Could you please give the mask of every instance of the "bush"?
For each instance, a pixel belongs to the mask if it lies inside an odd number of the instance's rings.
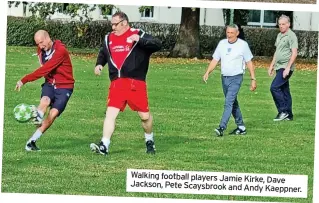
[[[34,46],[33,36],[36,31],[40,29],[44,29],[48,31],[52,37],[52,38],[59,39],[68,45],[68,47],[81,48],[95,48],[101,46],[103,40],[106,32],[107,34],[111,29],[111,25],[108,23],[96,21],[88,23],[75,22],[49,21],[45,21],[37,19],[30,17],[31,18],[12,17],[8,16],[7,27],[7,45],[22,46]]]
[[[8,17],[7,28],[7,45],[26,46],[30,46],[34,45],[33,38],[35,32],[39,29],[44,27],[44,22],[33,18],[12,17]]]
[[[109,21],[94,21],[86,23],[77,22],[45,21],[29,17],[28,18],[14,17],[8,16],[7,35],[7,45],[22,46],[34,46],[33,35],[38,29],[46,29],[52,37],[59,39],[68,45],[68,47],[79,48],[99,48],[104,40],[105,34],[111,32],[111,26]],[[272,28],[265,28],[243,27],[245,33],[245,37],[251,49],[254,56],[273,56],[275,49],[274,44],[278,33],[278,29]],[[174,46],[178,33],[179,25],[173,24],[165,24],[138,22],[133,22],[130,26],[142,29],[147,32],[160,39],[163,44],[163,51],[170,51]],[[200,39],[201,49],[203,54],[211,54],[214,50],[221,39],[225,38],[225,27],[209,26],[200,26]],[[318,56],[318,32],[312,31],[301,31],[297,30],[295,32],[298,38],[299,44],[299,50],[298,54],[300,57],[311,58]]]

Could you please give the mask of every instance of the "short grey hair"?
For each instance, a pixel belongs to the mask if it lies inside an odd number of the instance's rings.
[[[227,25],[226,28],[226,29],[229,28],[233,28],[237,30],[235,31],[239,31],[239,29],[237,25],[235,24],[229,24],[231,25]]]
[[[129,18],[128,18],[127,14],[121,11],[118,11],[111,16],[114,17],[118,16],[121,20],[127,20],[125,21],[129,22]]]
[[[278,20],[278,22],[283,19],[285,19],[289,22],[287,23],[290,23],[290,19],[289,16],[283,14],[283,15],[280,16]]]

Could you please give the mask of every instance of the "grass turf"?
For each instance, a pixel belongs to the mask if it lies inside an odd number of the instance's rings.
[[[156,156],[148,156],[145,152],[144,136],[138,116],[127,107],[126,111],[119,115],[115,132],[113,136],[108,157],[99,156],[89,151],[89,143],[100,141],[109,79],[106,71],[98,78],[93,73],[95,59],[72,56],[76,81],[76,87],[65,112],[39,140],[37,145],[43,150],[38,153],[27,153],[24,149],[25,143],[36,129],[32,124],[20,124],[13,119],[13,108],[20,103],[38,104],[42,80],[26,84],[19,93],[14,91],[15,83],[24,75],[34,70],[39,65],[36,56],[32,56],[34,49],[18,47],[7,47],[6,68],[2,176],[2,192],[19,193],[62,194],[107,196],[148,197],[192,199],[201,199],[261,201],[312,202],[315,120],[316,82],[316,71],[296,71],[290,80],[295,120],[291,122],[272,122],[277,113],[269,89],[272,78],[268,77],[266,69],[258,68],[256,72],[258,88],[254,93],[249,91],[249,74],[246,75],[238,97],[239,102],[247,129],[247,136],[227,136],[220,138],[214,136],[213,129],[218,126],[223,109],[224,100],[221,85],[219,67],[210,77],[207,84],[203,83],[201,78],[207,67],[207,63],[181,64],[168,63],[160,64],[151,63],[148,77],[149,105],[154,118],[154,129],[157,152]],[[126,193],[126,172],[127,168],[146,169],[252,173],[289,174],[299,174],[308,175],[308,199],[217,195],[166,194],[158,193]],[[227,131],[228,133],[236,127],[231,117]]]

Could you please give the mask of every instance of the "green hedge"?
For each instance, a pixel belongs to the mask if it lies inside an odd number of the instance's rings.
[[[40,29],[44,29],[48,31],[53,38],[59,39],[68,45],[68,47],[81,48],[95,48],[101,45],[105,34],[111,30],[110,24],[106,23],[98,22],[92,22],[88,24],[76,22],[47,21],[40,20],[30,17],[31,18],[11,17],[9,15],[7,22],[7,45],[24,46],[34,46],[33,36],[36,31]]]
[[[111,31],[111,26],[109,22],[105,21],[95,21],[88,23],[72,22],[50,21],[44,21],[30,17],[28,18],[14,17],[8,16],[7,33],[7,45],[22,46],[34,46],[33,35],[39,29],[45,29],[49,31],[50,35],[56,39],[60,39],[70,47],[79,48],[96,48],[100,47],[104,38],[105,34]],[[246,39],[249,44],[254,56],[272,56],[274,52],[274,45],[276,37],[278,33],[278,29],[270,28],[263,28],[243,27]],[[163,42],[163,51],[170,51],[174,46],[178,33],[179,25],[173,24],[164,24],[150,23],[134,22],[130,24],[133,27],[140,28],[158,38]],[[200,35],[200,40],[202,52],[205,54],[211,54],[216,47],[219,40],[225,38],[225,32],[224,27],[210,26],[201,26]],[[312,31],[299,31],[295,31],[299,41],[299,57],[312,58],[318,56],[318,32]]]

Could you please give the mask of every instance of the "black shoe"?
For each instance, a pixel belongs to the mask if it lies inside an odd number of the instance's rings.
[[[91,151],[95,152],[99,154],[105,155],[105,157],[108,153],[108,150],[106,146],[104,145],[102,141],[98,144],[100,145],[94,144],[96,143],[91,143],[90,146]]]
[[[290,115],[286,118],[284,119],[287,121],[293,121],[293,116]]]
[[[224,128],[220,127],[218,128],[217,128],[213,131],[215,131],[217,136],[223,136],[223,134],[225,130]]]
[[[233,130],[230,134],[231,135],[246,135],[246,130],[247,129],[243,130],[239,128],[237,128]]]
[[[36,141],[30,141],[32,142],[28,142],[25,147],[25,150],[28,151],[41,151],[36,145]]]
[[[146,143],[146,153],[151,154],[155,154],[155,148],[154,141],[150,140],[149,139]]]
[[[274,121],[281,121],[286,119],[289,115],[288,113],[282,112],[280,113],[276,116],[277,117],[272,120]]]

